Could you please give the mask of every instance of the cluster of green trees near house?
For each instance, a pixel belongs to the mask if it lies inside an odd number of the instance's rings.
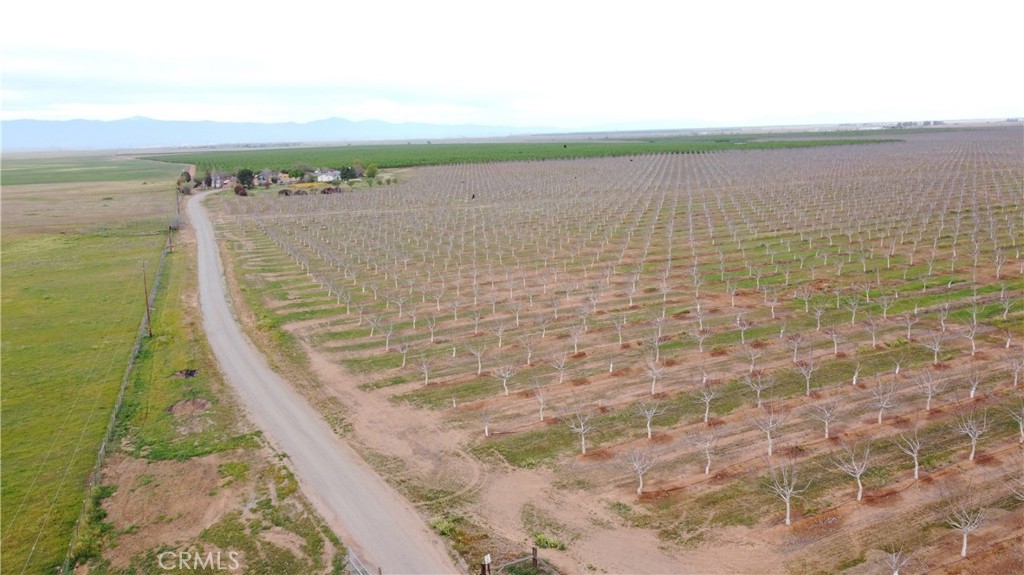
[[[334,172],[338,175],[330,181],[334,183],[363,179],[370,187],[376,183],[392,183],[392,179],[382,180],[378,179],[379,169],[377,163],[364,166],[360,161],[337,169],[315,169],[301,162],[291,169],[277,169],[265,168],[257,172],[247,167],[239,168],[231,174],[208,167],[201,178],[193,178],[188,170],[181,172],[177,183],[179,191],[183,194],[190,194],[193,189],[200,187],[210,188],[233,177],[235,181],[233,188],[236,194],[248,195],[246,191],[258,186],[266,188],[276,184],[288,182],[315,182],[321,174]]]

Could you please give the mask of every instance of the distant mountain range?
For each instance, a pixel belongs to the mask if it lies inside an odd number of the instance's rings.
[[[2,122],[2,151],[37,150],[82,150],[206,146],[240,144],[281,144],[434,139],[499,137],[544,131],[541,127],[534,129],[475,125],[448,125],[417,123],[392,123],[376,120],[356,121],[334,118],[304,123],[244,123],[205,121],[167,121],[144,118],[131,118],[117,121],[73,120],[66,121],[12,120]]]

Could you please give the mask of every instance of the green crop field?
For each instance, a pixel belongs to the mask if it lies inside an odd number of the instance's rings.
[[[5,186],[12,186],[34,184],[72,184],[88,182],[115,182],[161,180],[174,180],[181,171],[181,166],[170,166],[163,162],[144,161],[126,157],[100,155],[96,154],[65,157],[23,155],[4,157],[0,169],[0,181]]]
[[[288,170],[302,165],[314,167],[339,167],[361,163],[365,165],[374,164],[384,168],[506,161],[523,161],[668,153],[699,153],[737,149],[774,149],[876,143],[895,140],[872,138],[811,139],[766,139],[765,135],[756,136],[738,136],[692,137],[638,141],[609,140],[572,142],[403,144],[361,145],[351,146],[192,152],[143,156],[148,159],[184,164],[195,164],[199,172],[210,170],[233,172],[243,168]]]

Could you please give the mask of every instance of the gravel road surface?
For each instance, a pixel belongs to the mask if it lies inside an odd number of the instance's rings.
[[[191,198],[187,209],[197,238],[200,298],[206,335],[226,379],[239,395],[251,421],[262,430],[272,445],[289,456],[291,468],[298,479],[303,492],[329,524],[372,570],[379,568],[384,575],[411,573],[458,573],[443,544],[409,503],[369,468],[367,464],[344,442],[338,437],[320,415],[290,385],[274,372],[240,327],[228,301],[221,260],[211,222],[202,202],[210,191]]]

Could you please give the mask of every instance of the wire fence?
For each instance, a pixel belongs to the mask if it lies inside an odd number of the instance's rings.
[[[98,486],[101,476],[101,471],[109,443],[113,437],[117,421],[122,405],[128,383],[140,351],[143,340],[149,329],[148,312],[143,312],[138,330],[120,386],[117,398],[102,441],[97,453],[97,458],[88,479],[88,495],[83,501],[82,508],[76,521],[61,570],[62,575],[68,575],[73,571],[74,547],[78,540],[83,522],[85,520],[92,492]],[[171,250],[171,237],[168,233],[168,238],[161,253],[154,281],[147,295],[147,309],[153,305],[161,284],[166,256]]]

